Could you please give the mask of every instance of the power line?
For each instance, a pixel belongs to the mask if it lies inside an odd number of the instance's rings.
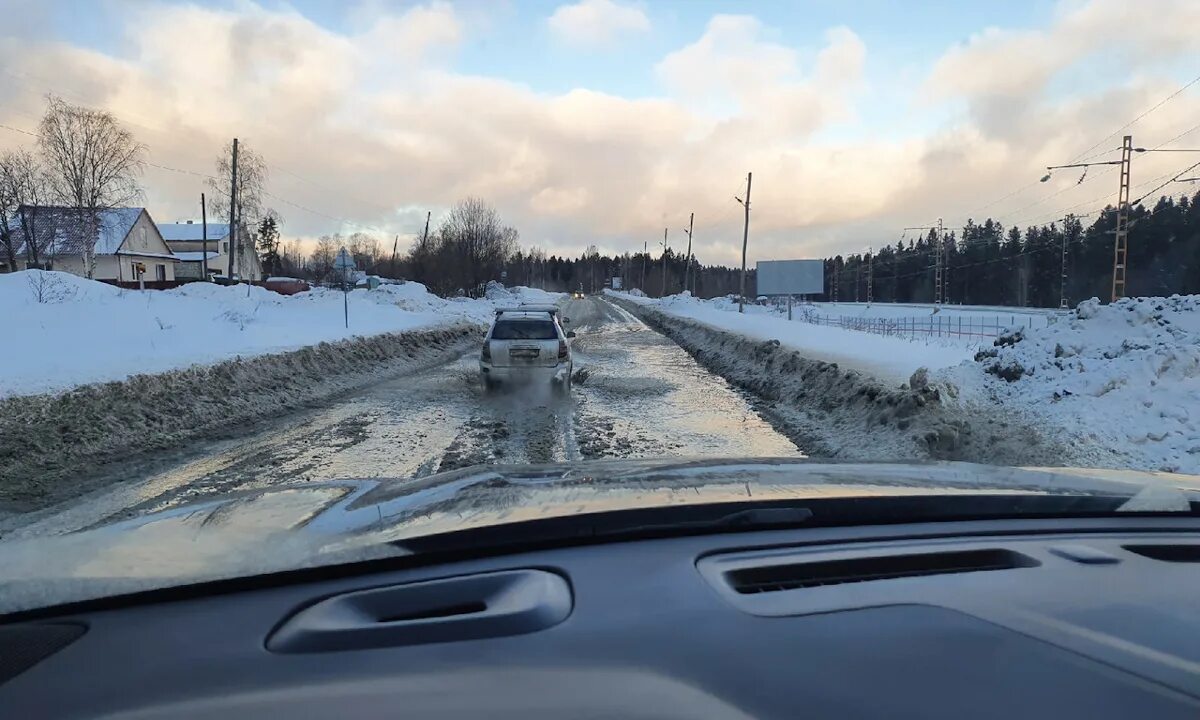
[[[1071,160],[1072,163],[1081,161],[1078,159],[1095,149],[1108,140],[1121,134],[1122,132],[1131,127],[1142,119],[1182,93],[1200,81],[1200,74],[1181,87],[1133,119],[1079,154],[1075,159]]]
[[[37,137],[38,136],[34,133],[21,129],[2,124],[0,124],[0,128],[8,130],[26,135],[33,137]]]
[[[1200,81],[1200,75],[1197,76],[1119,128],[1084,150],[1072,159],[1071,163],[1087,161],[1113,150],[1104,150],[1088,156],[1094,150],[1132,126]],[[997,205],[1038,184],[1035,180],[1012,191],[1000,198],[966,213],[966,217],[970,218],[981,212]],[[1168,144],[1200,128],[1199,124],[1163,144]],[[1013,213],[1019,212],[1034,205],[1028,205]]]
[[[1140,203],[1149,196],[1197,167],[1200,167],[1200,161],[1191,165],[1183,170],[1176,173],[1169,179],[1163,182],[1131,203],[1131,205],[1136,205]]]

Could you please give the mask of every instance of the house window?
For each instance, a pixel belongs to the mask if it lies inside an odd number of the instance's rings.
[[[222,251],[225,255],[229,253],[229,243],[230,242],[226,241],[222,243]]]
[[[161,264],[156,264],[156,280],[161,282],[162,281],[166,281],[166,269],[165,265]]]

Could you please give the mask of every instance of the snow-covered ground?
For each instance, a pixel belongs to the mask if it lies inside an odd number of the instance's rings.
[[[1200,296],[1157,298],[1127,298],[1109,306],[1090,299],[1068,313],[1040,312],[1049,322],[1015,323],[1017,329],[979,347],[979,355],[969,346],[941,346],[910,340],[788,320],[767,307],[749,306],[743,316],[727,298],[701,302],[686,295],[655,299],[621,294],[621,298],[755,339],[775,340],[809,358],[832,361],[891,382],[906,380],[920,365],[930,370],[929,381],[953,388],[954,401],[983,408],[997,406],[1066,448],[1064,463],[1200,474]],[[1012,314],[1035,318],[1040,313],[1014,310]]]
[[[925,367],[931,370],[956,365],[971,358],[976,349],[965,345],[916,342],[900,337],[888,336],[802,322],[798,320],[788,321],[786,317],[765,306],[747,305],[745,314],[738,314],[736,302],[723,298],[700,300],[686,294],[654,299],[626,294],[620,295],[625,299],[642,304],[648,304],[676,316],[690,318],[716,328],[763,340],[777,340],[784,346],[800,351],[808,358],[838,363],[842,367],[859,370],[886,381],[898,383],[906,382],[917,368]]]
[[[417,282],[354,290],[348,295],[349,327],[345,327],[342,292],[319,288],[293,296],[285,296],[254,286],[227,287],[197,282],[166,291],[130,291],[60,272],[24,271],[0,276],[0,306],[5,312],[4,333],[8,350],[0,377],[0,397],[56,391],[87,383],[123,379],[133,374],[161,372],[197,364],[207,364],[238,356],[250,356],[287,351],[322,342],[464,322],[487,323],[495,306],[519,302],[555,302],[561,295],[528,288],[491,288],[488,299],[438,298]]]

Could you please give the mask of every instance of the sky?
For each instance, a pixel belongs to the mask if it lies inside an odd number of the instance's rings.
[[[1041,184],[1045,166],[1112,151],[1129,132],[1138,146],[1200,149],[1200,81],[1200,3],[1190,0],[1013,0],[1009,2],[788,0],[779,2],[567,0],[359,1],[0,0],[0,150],[30,145],[48,93],[111,112],[148,147],[144,203],[158,222],[197,217],[206,176],[233,137],[263,155],[270,169],[266,202],[282,216],[284,239],[363,231],[408,245],[432,212],[434,227],[451,204],[470,195],[489,201],[521,234],[522,244],[575,256],[592,244],[609,253],[658,247],[665,227],[671,247],[682,248],[689,216],[695,214],[695,252],[701,263],[739,263],[747,174],[752,172],[749,261],[858,253],[902,238],[902,228],[993,217],[1008,226],[1051,222],[1066,213],[1093,214],[1115,199],[1118,178],[1109,168],[1057,173]],[[1133,167],[1134,198],[1193,163],[1186,153],[1138,154]],[[1163,193],[1196,189],[1169,183]]]

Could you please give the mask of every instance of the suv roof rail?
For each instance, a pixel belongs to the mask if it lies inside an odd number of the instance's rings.
[[[516,307],[499,307],[495,309],[495,314],[499,315],[506,312],[545,312],[554,315],[560,311],[557,305],[547,305],[523,304]]]

